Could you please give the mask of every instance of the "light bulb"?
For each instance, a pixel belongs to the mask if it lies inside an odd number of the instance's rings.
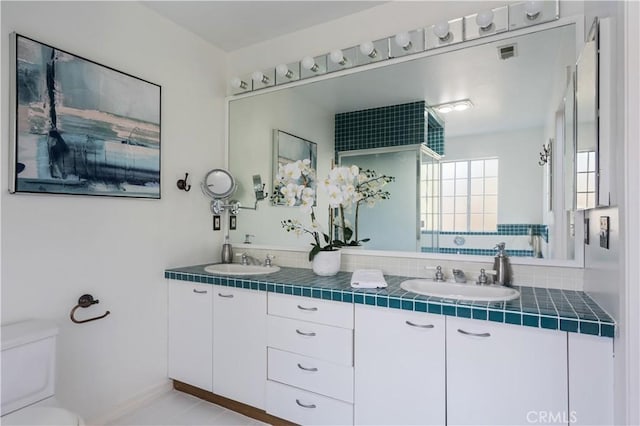
[[[397,33],[394,39],[397,45],[405,50],[410,50],[412,46],[411,37],[409,33],[407,32]]]
[[[451,105],[447,104],[445,105],[443,105],[437,108],[438,112],[445,114],[451,112],[453,109]]]
[[[330,58],[332,62],[343,66],[346,64],[347,60],[344,56],[342,50],[338,49],[331,51],[330,56]]]
[[[252,73],[252,80],[258,83],[268,84],[269,82],[269,78],[266,76],[260,71],[256,71]]]
[[[448,22],[442,22],[435,24],[433,28],[433,32],[441,41],[445,41],[449,39],[450,37],[450,26]]]
[[[476,16],[476,24],[483,30],[488,30],[492,25],[494,17],[494,12],[491,10],[484,10],[486,11],[479,12]]]
[[[315,62],[314,58],[310,56],[307,56],[302,59],[301,63],[303,67],[304,68],[311,71],[315,72],[318,70],[318,66]]]
[[[526,16],[528,19],[533,20],[537,18],[542,11],[542,2],[538,0],[532,0],[534,1],[529,1],[525,2],[525,10]]]
[[[373,43],[370,41],[366,41],[368,42],[363,42],[359,47],[360,51],[362,54],[371,58],[375,58],[377,56],[377,52],[375,48]]]
[[[247,83],[243,81],[239,78],[237,77],[235,77],[231,79],[230,84],[232,88],[237,89],[246,89],[247,87]]]
[[[470,104],[468,101],[462,101],[464,102],[456,103],[453,107],[453,109],[456,111],[463,111],[469,109],[471,105]]]
[[[276,66],[276,73],[281,77],[290,78],[293,76],[293,72],[290,70],[286,64],[280,64]]]

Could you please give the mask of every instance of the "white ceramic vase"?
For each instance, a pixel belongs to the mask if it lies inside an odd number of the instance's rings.
[[[341,250],[335,250],[333,251],[319,251],[314,257],[312,261],[312,269],[315,274],[321,276],[334,276],[339,272],[341,263]]]

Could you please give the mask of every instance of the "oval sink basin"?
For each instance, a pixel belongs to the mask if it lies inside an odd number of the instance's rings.
[[[489,302],[513,300],[519,297],[520,293],[517,289],[493,285],[484,285],[466,284],[446,282],[437,282],[427,279],[412,279],[401,282],[401,288],[407,291],[424,295],[437,297],[445,299],[449,299],[467,301],[485,301]]]
[[[261,275],[273,273],[279,271],[281,267],[275,266],[248,265],[236,264],[214,264],[204,267],[205,271],[213,274],[222,275]]]

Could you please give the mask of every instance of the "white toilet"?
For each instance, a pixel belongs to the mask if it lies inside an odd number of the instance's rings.
[[[55,387],[55,367],[57,326],[53,323],[41,320],[30,320],[1,327],[1,413],[0,424],[5,425],[84,425],[82,419],[76,414],[59,407],[54,397]]]

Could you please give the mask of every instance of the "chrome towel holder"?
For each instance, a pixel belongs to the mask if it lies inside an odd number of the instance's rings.
[[[70,319],[75,323],[79,324],[101,319],[105,317],[111,313],[107,310],[103,315],[83,320],[79,320],[75,319],[74,315],[76,310],[81,307],[86,308],[94,304],[98,304],[100,300],[96,299],[94,300],[93,296],[89,294],[83,294],[78,300],[78,304],[71,310],[70,315]]]

